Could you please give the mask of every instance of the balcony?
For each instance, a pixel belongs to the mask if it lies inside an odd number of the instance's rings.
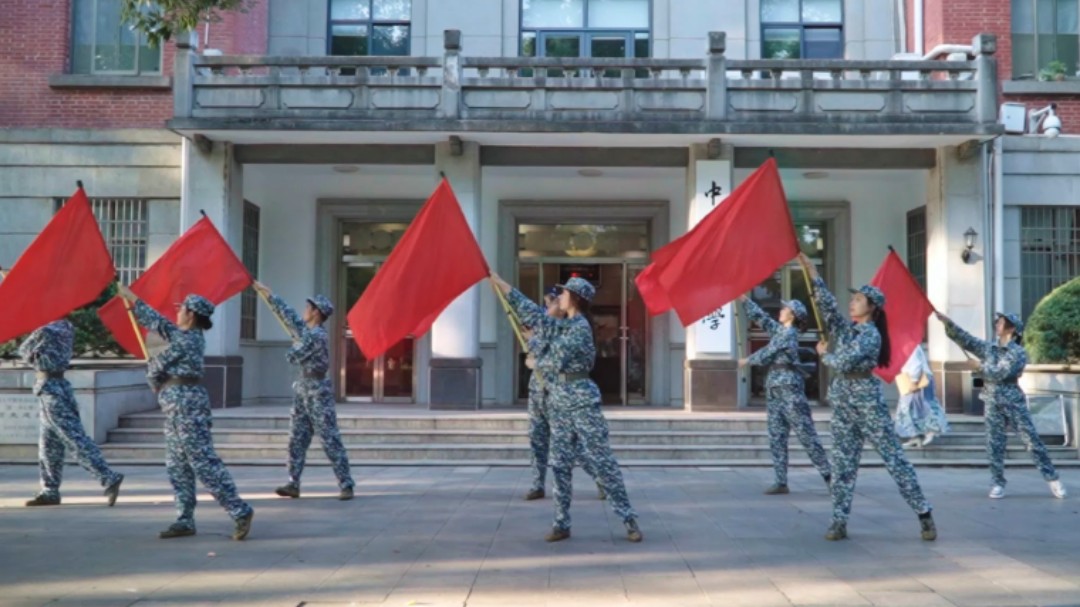
[[[475,57],[461,55],[460,31],[446,31],[443,57],[319,57],[201,56],[186,45],[178,45],[174,83],[174,117],[168,126],[179,131],[221,130],[479,132],[855,135],[992,135],[998,133],[997,116],[996,40],[992,35],[975,36],[973,56],[964,61],[735,60],[725,58],[725,33],[710,33],[707,56],[700,59],[650,59]]]

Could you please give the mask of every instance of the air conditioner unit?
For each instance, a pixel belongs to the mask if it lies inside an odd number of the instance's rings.
[[[1001,104],[999,114],[1000,118],[1000,122],[1004,127],[1005,133],[1016,134],[1024,134],[1026,131],[1026,124],[1027,110],[1025,105],[1021,103],[1009,102]]]

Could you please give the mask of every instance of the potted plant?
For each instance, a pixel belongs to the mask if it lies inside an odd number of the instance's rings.
[[[1065,79],[1067,70],[1066,66],[1062,61],[1054,60],[1048,63],[1039,73],[1039,79],[1042,81],[1062,81]]]

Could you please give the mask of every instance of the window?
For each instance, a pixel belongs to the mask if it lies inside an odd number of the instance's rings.
[[[920,286],[926,291],[927,267],[927,261],[926,257],[927,247],[926,220],[926,208],[922,207],[908,212],[907,217],[907,267]]]
[[[124,285],[129,285],[141,275],[146,267],[149,225],[146,200],[129,198],[91,198],[91,207],[112,258],[120,280]],[[55,209],[59,210],[65,203],[66,199],[55,200]]]
[[[1028,317],[1042,298],[1055,288],[1080,274],[1080,207],[1021,207],[1021,257],[1020,262],[1022,313],[1024,319]]]
[[[1080,25],[1078,21],[1078,0],[1012,0],[1011,7],[1012,72],[1015,78],[1033,78],[1052,61],[1061,61],[1065,66],[1065,74],[1070,77],[1077,72],[1080,49]]]
[[[761,0],[762,42],[762,59],[819,59],[842,58],[844,51],[842,0]]]
[[[157,74],[161,73],[162,57],[161,48],[151,48],[142,34],[134,31],[120,19],[121,0],[73,0],[73,21],[71,63],[71,72],[77,74],[122,75]]]
[[[650,0],[521,0],[521,26],[520,55],[527,57],[559,57],[646,58],[650,56]]]
[[[411,25],[411,0],[330,0],[330,17],[329,54],[337,56],[410,56]]]
[[[244,204],[242,254],[242,260],[250,275],[254,278],[258,277],[259,255],[260,220],[260,209],[257,205],[245,200]],[[256,339],[257,333],[257,319],[258,297],[254,290],[250,287],[241,293],[241,339]]]

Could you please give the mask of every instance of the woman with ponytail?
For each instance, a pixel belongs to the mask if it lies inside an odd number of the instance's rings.
[[[847,317],[841,314],[837,301],[806,256],[800,253],[799,262],[812,279],[814,297],[833,343],[831,353],[826,342],[819,343],[817,348],[823,363],[831,369],[833,378],[827,397],[834,409],[831,427],[833,437],[832,480],[833,521],[825,537],[833,541],[847,538],[846,524],[850,514],[858,468],[864,441],[869,440],[881,456],[889,473],[897,484],[901,494],[918,516],[922,540],[936,540],[936,529],[931,514],[931,506],[924,497],[913,467],[905,456],[884,399],[880,382],[873,374],[875,368],[890,366],[890,353],[884,294],[874,286],[866,285],[852,291]]]

